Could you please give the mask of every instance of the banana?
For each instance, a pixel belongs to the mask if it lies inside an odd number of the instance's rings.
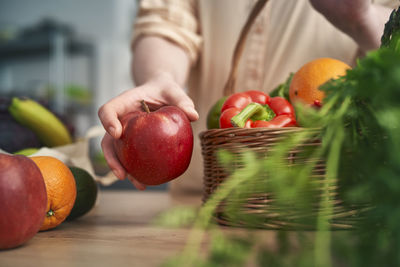
[[[37,102],[31,99],[24,99],[13,97],[12,101],[9,107],[9,112],[15,119],[19,123],[31,129],[38,137],[41,142],[46,146],[51,147],[64,145],[72,143],[71,135],[63,123],[49,110]]]

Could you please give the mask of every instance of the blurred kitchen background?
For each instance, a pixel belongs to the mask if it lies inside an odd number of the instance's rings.
[[[130,42],[132,25],[137,9],[137,0],[0,0],[0,97],[25,96],[32,98],[47,106],[64,120],[76,138],[83,137],[89,128],[100,124],[97,114],[98,108],[108,100],[125,90],[133,86],[129,70],[129,66],[131,58],[130,49]],[[101,137],[91,142],[90,155],[93,160],[96,172],[102,174],[108,170],[101,152],[100,143]],[[114,183],[111,189],[119,188],[133,189],[132,185],[126,181]],[[165,185],[151,189],[165,189]]]

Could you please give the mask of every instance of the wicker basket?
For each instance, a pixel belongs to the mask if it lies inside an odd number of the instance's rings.
[[[278,129],[258,128],[248,129],[240,128],[214,129],[205,131],[199,134],[201,143],[204,169],[204,179],[203,202],[207,201],[217,188],[222,184],[229,175],[217,159],[217,150],[225,149],[238,156],[244,151],[253,151],[260,157],[265,157],[270,149],[278,142],[294,132],[303,131],[301,127],[291,127]],[[258,192],[254,186],[254,191],[250,192],[251,198],[248,193],[246,199],[241,199],[240,195],[234,195],[220,204],[215,217],[218,223],[223,225],[269,229],[292,229],[297,230],[302,229],[311,230],[315,228],[315,220],[321,209],[316,203],[306,214],[290,209],[290,202],[282,214],[282,207],[277,207],[274,196],[271,192]],[[327,191],[322,189],[325,173],[325,166],[323,160],[318,160],[309,180],[319,185],[316,191],[307,193],[320,195],[328,192],[333,214],[329,222],[331,229],[350,229],[360,217],[360,208],[344,206],[338,195],[336,186],[332,186]],[[230,74],[223,91],[225,96],[234,93],[238,62],[243,50],[247,34],[256,17],[269,0],[258,0],[249,16],[240,36],[234,52]],[[308,140],[287,156],[287,165],[300,164],[308,159],[303,157],[301,152],[305,147],[321,145],[318,140]],[[234,218],[230,217],[224,211],[229,201],[238,201],[242,204],[239,215]],[[253,182],[257,184],[258,179],[268,179],[267,175],[261,174]],[[250,223],[241,216],[253,216],[254,220]],[[236,167],[241,167],[239,161]]]
[[[309,178],[309,184],[314,186],[312,190],[303,192],[303,194],[313,195],[315,205],[306,210],[299,211],[295,209],[294,200],[289,200],[284,207],[277,203],[273,191],[258,188],[259,183],[265,185],[269,178],[266,172],[261,173],[251,181],[252,185],[250,194],[233,194],[227,199],[220,203],[215,218],[218,223],[223,225],[253,228],[294,230],[314,230],[317,216],[321,211],[319,204],[322,195],[328,194],[331,208],[330,228],[335,230],[346,229],[351,229],[360,218],[363,210],[368,207],[356,206],[358,207],[344,205],[340,198],[336,185],[329,186],[327,191],[324,187],[325,179],[325,165],[323,160],[308,158],[306,153],[302,153],[308,148],[312,148],[321,144],[319,140],[312,139],[304,142],[299,146],[289,152],[285,161],[288,168],[312,160],[316,162]],[[200,134],[204,167],[204,177],[203,202],[206,202],[219,186],[223,184],[229,175],[226,170],[217,159],[217,152],[222,149],[227,150],[234,155],[235,159],[231,164],[234,169],[243,168],[240,155],[244,152],[252,151],[260,158],[264,159],[278,142],[286,138],[293,133],[304,130],[298,127],[290,127],[278,129],[258,128],[251,129],[233,128],[208,130]],[[240,213],[234,218],[230,217],[224,211],[229,202],[237,202],[241,203]],[[243,220],[244,216],[252,216],[252,220]]]

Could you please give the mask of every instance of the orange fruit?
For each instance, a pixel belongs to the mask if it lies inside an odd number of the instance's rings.
[[[47,203],[46,216],[40,231],[51,229],[56,227],[64,221],[70,213],[74,205],[77,193],[75,180],[73,175],[69,168],[61,161],[53,157],[47,156],[33,156],[31,158],[39,168],[41,172],[45,182],[47,194]]]
[[[321,103],[326,94],[318,88],[330,79],[335,79],[346,74],[346,70],[350,69],[351,67],[342,61],[330,58],[318,58],[307,63],[300,68],[294,75],[290,84],[289,93],[290,101],[293,103],[300,100],[304,103],[312,105],[318,101]]]

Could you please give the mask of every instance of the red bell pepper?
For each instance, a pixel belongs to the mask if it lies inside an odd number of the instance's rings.
[[[252,102],[252,100],[250,96],[245,93],[235,93],[227,98],[223,105],[221,109],[221,115],[226,110],[230,108],[234,108],[239,109],[239,111],[246,107],[246,106]]]
[[[241,110],[237,108],[233,107],[226,109],[221,114],[219,122],[220,128],[229,128],[234,127],[231,122],[232,117],[240,113]],[[251,128],[251,123],[253,122],[249,119],[245,122],[244,128]]]
[[[267,104],[270,98],[269,95],[257,90],[250,90],[245,92],[236,93],[228,97],[224,103],[221,109],[220,122],[220,128],[227,128],[234,127],[231,122],[232,117],[233,117],[242,111],[245,107],[251,103],[258,103],[263,105]],[[242,127],[251,128],[251,122],[253,122],[249,119],[244,122]]]
[[[273,118],[273,119],[269,121],[265,121],[259,120],[252,123],[251,126],[253,128],[262,127],[275,128],[279,128],[286,127],[297,126],[296,121],[292,116],[288,115],[280,115]]]
[[[259,103],[260,104],[265,105],[269,102],[270,98],[268,94],[266,94],[263,92],[255,90],[249,90],[249,91],[238,93],[236,93],[228,97],[225,101],[221,109],[221,113],[225,111],[226,109],[234,107],[240,110],[244,109],[247,105],[253,102]]]
[[[255,102],[264,105],[268,103],[270,99],[270,96],[267,94],[266,94],[263,92],[255,90],[251,90],[244,92],[251,97],[252,102]]]
[[[275,112],[276,116],[285,115],[295,116],[295,112],[293,107],[289,102],[289,101],[282,97],[272,97],[274,98],[270,98],[270,100],[268,103],[269,107]]]
[[[275,97],[271,98],[266,94],[260,91],[251,90],[246,92],[233,94],[226,100],[221,109],[220,124],[220,128],[239,127],[245,128],[266,127],[274,128],[283,127],[296,126],[295,112],[293,106],[285,99],[281,97]]]

